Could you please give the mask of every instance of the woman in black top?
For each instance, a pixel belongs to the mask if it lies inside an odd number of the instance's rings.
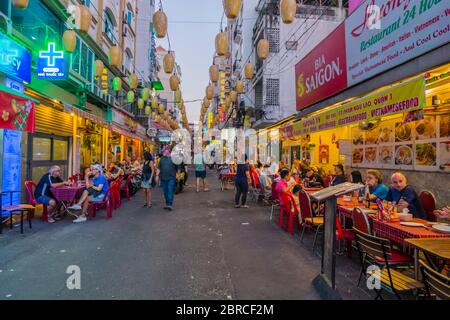
[[[334,165],[335,172],[335,176],[332,181],[331,184],[331,186],[335,186],[339,184],[347,182],[347,179],[344,173],[344,168],[342,164],[338,164]]]

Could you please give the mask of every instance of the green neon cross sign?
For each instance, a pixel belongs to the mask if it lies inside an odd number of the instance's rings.
[[[64,52],[62,51],[58,51],[57,52],[55,43],[48,43],[48,50],[46,51],[40,51],[39,54],[39,58],[42,58],[47,59],[47,65],[50,66],[55,66],[56,62],[56,59],[63,59],[64,57]]]
[[[0,64],[7,65],[11,63],[9,62],[13,59],[12,58],[18,57],[18,50],[13,50],[9,48],[10,44],[11,43],[7,40],[4,40],[0,42],[1,43],[0,54]]]

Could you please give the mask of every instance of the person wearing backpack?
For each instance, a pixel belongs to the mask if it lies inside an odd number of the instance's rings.
[[[151,208],[152,206],[152,189],[155,185],[154,178],[155,165],[154,164],[153,158],[150,152],[144,152],[144,160],[142,172],[142,177],[141,186],[144,190],[145,200],[144,207]]]

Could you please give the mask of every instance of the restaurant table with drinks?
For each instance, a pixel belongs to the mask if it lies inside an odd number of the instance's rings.
[[[72,183],[72,185],[66,186],[56,187],[52,187],[51,191],[55,197],[56,200],[61,203],[64,209],[64,212],[73,216],[77,216],[67,208],[74,203],[77,198],[79,198],[86,187],[85,181],[77,181]]]

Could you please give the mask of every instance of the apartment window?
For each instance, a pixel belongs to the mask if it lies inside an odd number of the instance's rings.
[[[125,52],[125,63],[124,65],[126,69],[127,70],[131,72],[132,68],[132,59],[133,59],[131,51],[127,48]]]
[[[115,26],[117,25],[115,22],[115,20],[110,10],[106,10],[104,16],[104,32],[109,39],[115,44],[116,41],[115,36]]]
[[[132,26],[133,18],[134,16],[132,8],[128,5],[126,11],[126,18],[125,16],[126,20],[126,21],[129,26]]]
[[[272,53],[277,53],[279,52],[280,42],[280,32],[279,28],[268,28],[267,31],[267,37],[269,41],[269,52]]]
[[[89,8],[91,4],[91,0],[83,0],[82,2],[85,6]]]
[[[279,79],[267,79],[266,82],[266,105],[272,105],[276,106],[279,105],[279,86],[280,82]]]

